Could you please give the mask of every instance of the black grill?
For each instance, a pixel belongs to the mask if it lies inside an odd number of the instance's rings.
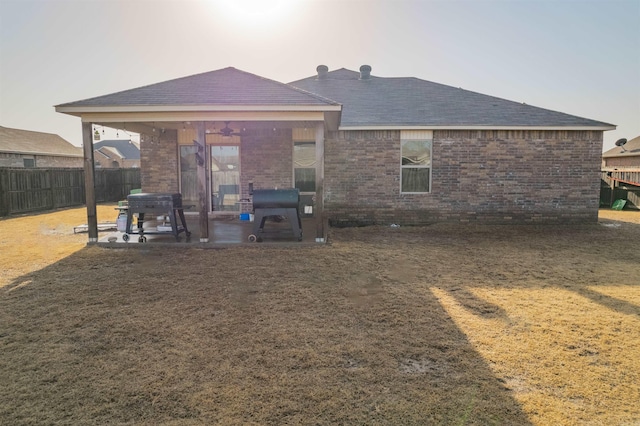
[[[254,217],[253,234],[248,237],[250,242],[261,241],[264,234],[265,221],[269,218],[280,220],[284,217],[288,218],[289,223],[294,237],[301,241],[302,239],[302,228],[299,210],[300,199],[299,190],[294,188],[289,189],[265,189],[253,190],[253,201]]]
[[[174,235],[177,242],[179,239],[179,234],[184,232],[188,239],[191,235],[187,228],[182,202],[182,198],[180,193],[139,193],[137,194],[132,194],[127,197],[128,206],[126,231],[122,238],[127,242],[129,238],[128,234],[135,233],[140,234],[139,242],[147,241],[143,234],[165,234],[170,233]],[[161,215],[169,217],[171,231],[155,232],[145,231],[143,228],[145,214],[151,213],[157,216]],[[134,214],[138,214],[137,228],[137,232],[132,232],[132,223]],[[180,218],[181,224],[177,224],[177,217]]]

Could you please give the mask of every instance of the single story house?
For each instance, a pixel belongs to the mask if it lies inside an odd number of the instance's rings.
[[[249,197],[249,189],[299,187],[307,213],[312,211],[317,223],[317,241],[323,241],[326,225],[392,224],[417,225],[445,221],[499,223],[596,222],[598,212],[599,172],[604,131],[614,129],[614,125],[527,105],[415,78],[389,78],[372,76],[370,66],[363,65],[358,72],[345,69],[330,71],[322,64],[313,76],[286,84],[230,67],[98,97],[57,105],[56,111],[82,118],[90,241],[97,241],[95,210],[91,196],[93,164],[92,125],[103,125],[140,133],[142,191],[149,192],[178,192],[198,206],[201,242],[209,241],[208,216],[235,212],[244,205],[234,202]]]
[[[82,149],[73,145],[61,137],[55,134],[9,128],[0,126],[0,167],[21,168],[75,168],[83,166],[83,156]]]
[[[640,136],[632,139],[623,144],[618,145],[608,150],[602,154],[602,164],[603,170],[621,169],[633,169],[640,170]]]
[[[619,140],[614,148],[608,150],[602,154],[602,185],[601,192],[602,204],[608,204],[612,205],[616,199],[622,199],[627,201],[626,207],[640,209],[640,136],[630,140],[626,141],[623,139]]]
[[[116,140],[105,140],[94,143],[94,153],[95,167],[100,168],[140,168],[140,149],[138,143],[131,140],[126,140],[118,139]]]

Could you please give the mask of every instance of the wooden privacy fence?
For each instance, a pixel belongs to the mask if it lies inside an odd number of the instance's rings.
[[[85,204],[84,172],[83,168],[36,168],[32,169],[16,168],[0,168],[0,216],[46,210]],[[95,189],[97,202],[111,202],[125,199],[132,189],[141,188],[140,168],[134,169],[95,169]]]
[[[621,199],[628,201],[626,206],[630,208],[640,208],[640,169],[608,169],[601,172],[601,180],[600,205],[611,207],[616,200]]]

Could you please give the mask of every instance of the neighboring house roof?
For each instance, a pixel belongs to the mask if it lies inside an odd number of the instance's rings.
[[[405,78],[387,78],[370,76],[361,80],[360,73],[342,68],[325,74],[322,78],[315,76],[289,83],[289,84],[334,100],[343,105],[340,129],[359,128],[425,127],[462,128],[487,127],[498,128],[598,128],[608,130],[616,127],[610,124],[553,111],[411,77]]]
[[[629,140],[621,147],[617,146],[603,153],[602,157],[605,158],[619,157],[623,157],[640,156],[640,136],[636,137],[636,138]]]
[[[110,148],[110,150],[116,153],[120,158],[132,160],[140,160],[140,149],[138,145],[134,142],[130,140],[105,140],[98,142],[94,143],[94,150],[100,150],[103,148]]]
[[[108,159],[123,160],[124,158],[119,151],[113,148],[109,147],[103,147],[95,151],[97,153]]]
[[[197,107],[218,105],[227,107],[232,106],[314,106],[319,107],[338,106],[335,102],[297,88],[230,67],[223,69],[176,79],[120,92],[56,106],[57,111],[73,113],[75,108],[85,112],[92,109],[102,110],[106,107],[121,107],[123,111],[130,107],[150,106],[170,108],[178,106],[185,107]]]
[[[0,126],[0,152],[8,152],[21,154],[59,156],[72,157],[83,157],[82,148],[73,145],[61,137],[55,134],[16,129],[4,127]]]
[[[95,161],[99,161],[101,159],[97,157],[101,157],[107,159],[111,159],[114,157],[114,153],[108,148],[101,148],[94,151],[94,159]]]

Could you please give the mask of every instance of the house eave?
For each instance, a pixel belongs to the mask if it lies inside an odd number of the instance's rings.
[[[55,107],[56,112],[79,116],[84,114],[99,113],[152,113],[156,112],[161,113],[172,112],[318,112],[341,111],[341,105],[141,105],[119,106],[68,106],[60,105]]]
[[[405,125],[386,125],[382,126],[340,126],[338,130],[344,131],[367,130],[552,130],[575,131],[602,131],[615,130],[617,126],[609,126],[605,125],[601,126],[489,126],[467,125],[443,126],[427,126]]]
[[[0,153],[15,154],[22,155],[45,156],[58,157],[79,158],[83,158],[83,155],[74,154],[60,153],[51,153],[36,151],[12,150],[0,150]]]
[[[606,159],[621,158],[636,158],[636,157],[640,158],[640,153],[631,152],[627,151],[627,152],[612,154],[604,154],[603,153],[602,158]]]

